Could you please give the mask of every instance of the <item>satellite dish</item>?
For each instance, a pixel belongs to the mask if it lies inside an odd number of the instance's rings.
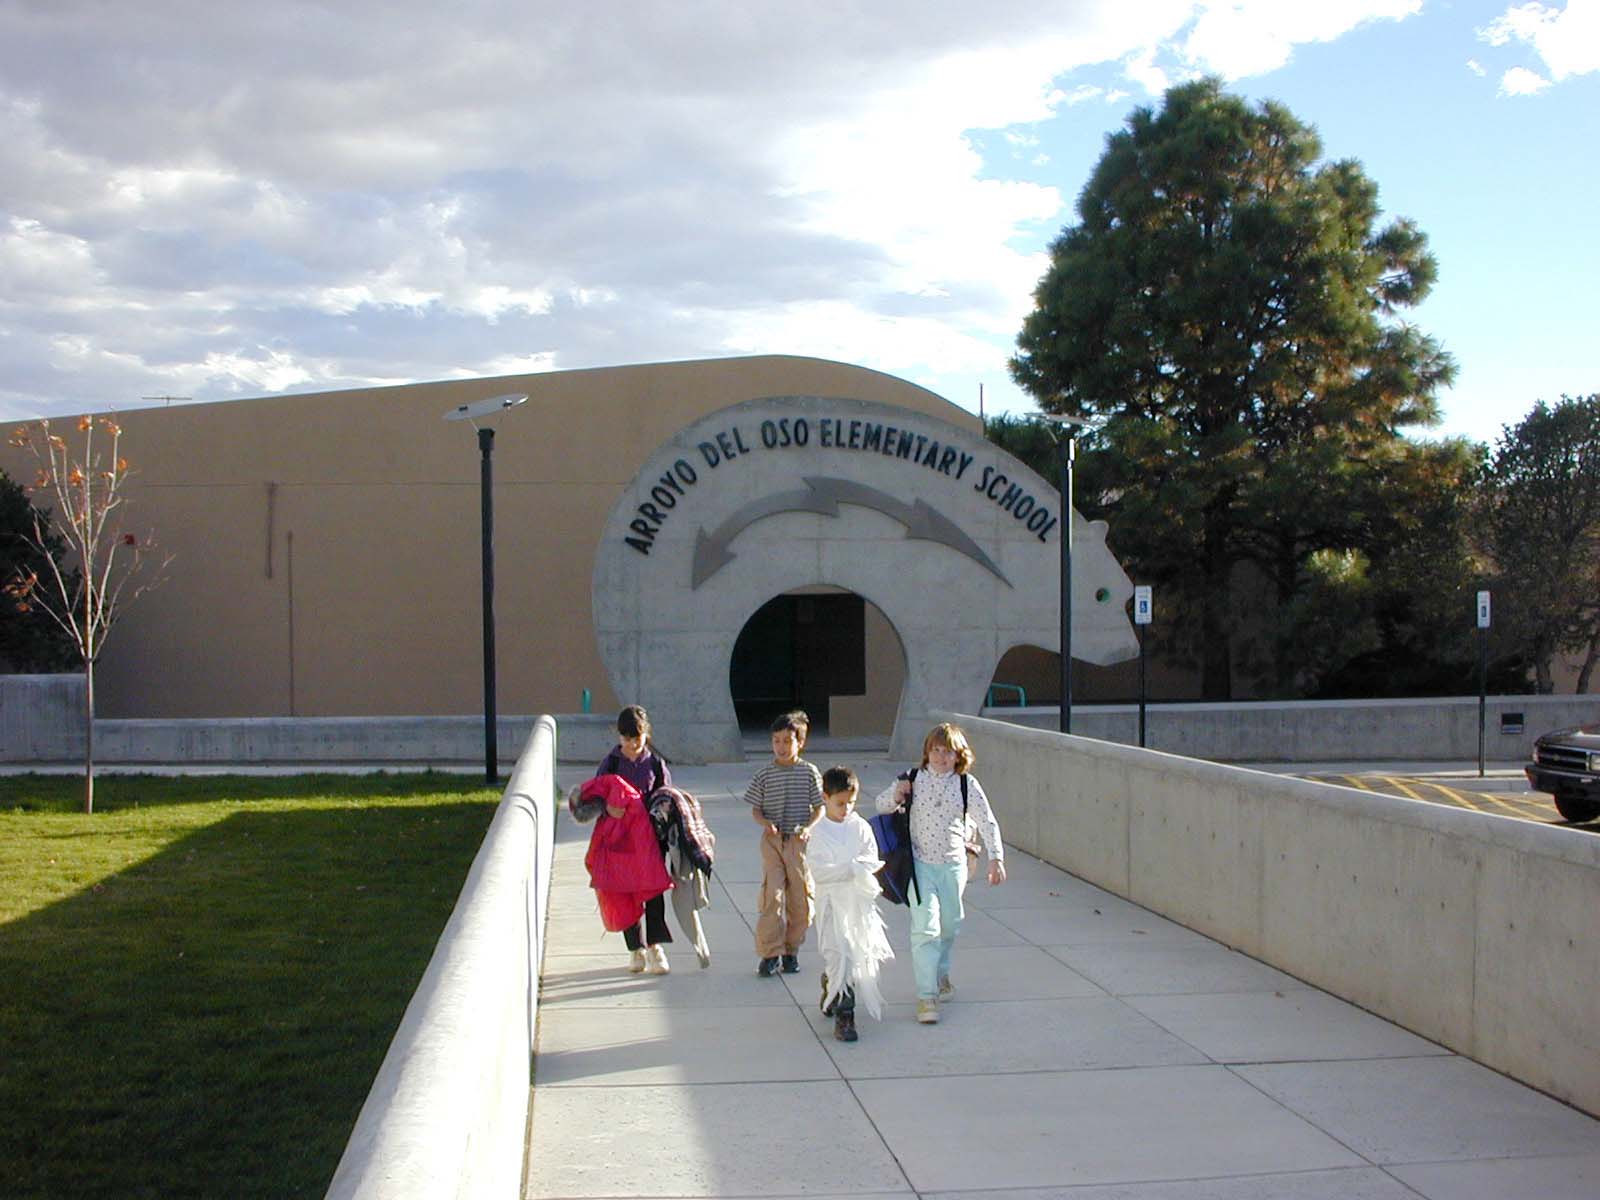
[[[475,400],[455,407],[444,414],[444,419],[450,421],[470,420],[489,417],[526,402],[529,397],[525,394],[512,393]]]

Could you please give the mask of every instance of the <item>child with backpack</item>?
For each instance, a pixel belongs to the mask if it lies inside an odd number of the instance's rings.
[[[817,939],[825,970],[821,977],[821,1009],[824,1016],[835,1016],[834,1038],[850,1043],[859,1040],[854,1018],[858,998],[872,1016],[881,1019],[882,999],[877,980],[881,964],[894,956],[876,900],[881,890],[875,874],[882,867],[871,827],[854,811],[860,785],[852,769],[834,766],[821,774],[825,818],[815,825],[806,852],[815,890]]]
[[[975,758],[963,730],[952,723],[936,725],[925,738],[920,768],[899,777],[876,798],[875,807],[880,814],[908,808],[914,871],[909,904],[913,969],[917,988],[916,1020],[927,1025],[939,1021],[938,1002],[954,994],[950,973],[951,951],[964,916],[963,895],[968,869],[966,833],[969,816],[973,819],[989,860],[988,883],[996,886],[1006,880],[999,826],[980,782],[969,773]]]

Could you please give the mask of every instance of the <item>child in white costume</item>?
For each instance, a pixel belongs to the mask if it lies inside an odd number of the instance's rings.
[[[882,866],[870,825],[853,811],[860,786],[853,770],[835,766],[822,774],[825,816],[812,829],[807,856],[815,890],[816,914],[814,920],[824,967],[821,1003],[823,1014],[835,1016],[835,1037],[842,1041],[857,1041],[854,1014],[858,999],[873,1017],[882,1019],[882,998],[878,983],[879,967],[894,955],[876,901],[881,890],[874,873]]]

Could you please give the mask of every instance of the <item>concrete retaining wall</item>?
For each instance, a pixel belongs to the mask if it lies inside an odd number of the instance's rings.
[[[35,762],[81,760],[84,752],[84,711],[86,688],[85,677],[81,674],[0,675],[0,761]]]
[[[1146,747],[1197,758],[1228,762],[1377,761],[1475,761],[1478,754],[1479,700],[1476,696],[1424,699],[1202,703],[1146,705]],[[1537,737],[1554,729],[1600,721],[1600,694],[1551,696],[1491,696],[1486,699],[1485,754],[1489,761],[1526,760]],[[1074,734],[1136,746],[1138,741],[1138,705],[1075,706],[1071,722]],[[1059,709],[1054,706],[986,709],[985,716],[1035,728],[1059,730]]]
[[[363,1106],[327,1194],[338,1200],[422,1200],[450,1196],[512,1200],[521,1194],[537,1000],[553,849],[557,744],[555,720],[547,716],[537,720],[454,909]]]
[[[444,717],[298,717],[182,719],[100,719],[96,721],[96,761],[101,764],[208,763],[315,764],[341,763],[450,764],[482,763],[484,751],[482,716]],[[84,679],[81,675],[0,676],[0,762],[28,763],[79,762],[83,756]],[[562,716],[562,750],[582,761],[599,760],[616,742],[614,713]],[[535,724],[532,716],[501,716],[496,723],[501,760],[510,764],[517,749],[525,745]]]
[[[1600,1110],[1600,836],[1476,812],[1404,800],[989,720],[945,714],[968,730],[978,758],[975,770],[994,802],[1006,842],[1591,1113]]]
[[[1147,710],[1149,747],[1219,761],[1474,761],[1477,754],[1477,699],[1448,699],[1161,705]],[[483,761],[482,718],[477,716],[104,719],[96,721],[96,759],[103,764],[184,763],[318,763],[469,764]],[[82,759],[82,676],[0,676],[0,763],[76,762]],[[1552,729],[1600,720],[1600,696],[1489,697],[1485,756],[1493,762],[1525,761],[1537,736]],[[570,761],[595,762],[615,744],[614,713],[561,715],[562,751]],[[1080,735],[1127,744],[1137,743],[1137,706],[1076,707],[1073,728]],[[1055,731],[1059,716],[1055,707],[989,708],[988,717]],[[533,717],[501,716],[498,737],[503,757],[527,740]],[[1501,716],[1522,715],[1520,732],[1501,733]],[[665,753],[688,762],[694,760],[669,743]]]

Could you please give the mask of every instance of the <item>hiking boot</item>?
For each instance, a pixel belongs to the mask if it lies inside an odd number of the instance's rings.
[[[853,1012],[840,1012],[836,1018],[835,1023],[834,1035],[837,1040],[844,1042],[856,1042],[858,1038]]]
[[[776,972],[779,964],[778,956],[762,958],[758,966],[758,975],[764,978],[773,976]]]
[[[670,973],[670,965],[663,947],[659,945],[650,945],[647,950],[647,956],[646,973],[658,975],[664,975]]]
[[[929,1024],[938,1023],[939,1017],[937,1001],[930,999],[918,999],[916,1010],[916,1019],[918,1023]]]
[[[800,968],[796,954],[790,953],[782,956],[782,969],[783,973],[790,974],[798,973]]]
[[[938,986],[938,993],[937,997],[939,1001],[947,1001],[953,996],[955,989],[948,975],[939,977]]]
[[[641,973],[645,970],[646,962],[645,954],[643,949],[635,949],[630,952],[630,958],[629,969],[630,973]]]
[[[824,1016],[834,1016],[837,1006],[837,997],[831,1004],[828,1000],[829,984],[827,975],[824,971],[821,975],[821,987],[819,1005]]]

